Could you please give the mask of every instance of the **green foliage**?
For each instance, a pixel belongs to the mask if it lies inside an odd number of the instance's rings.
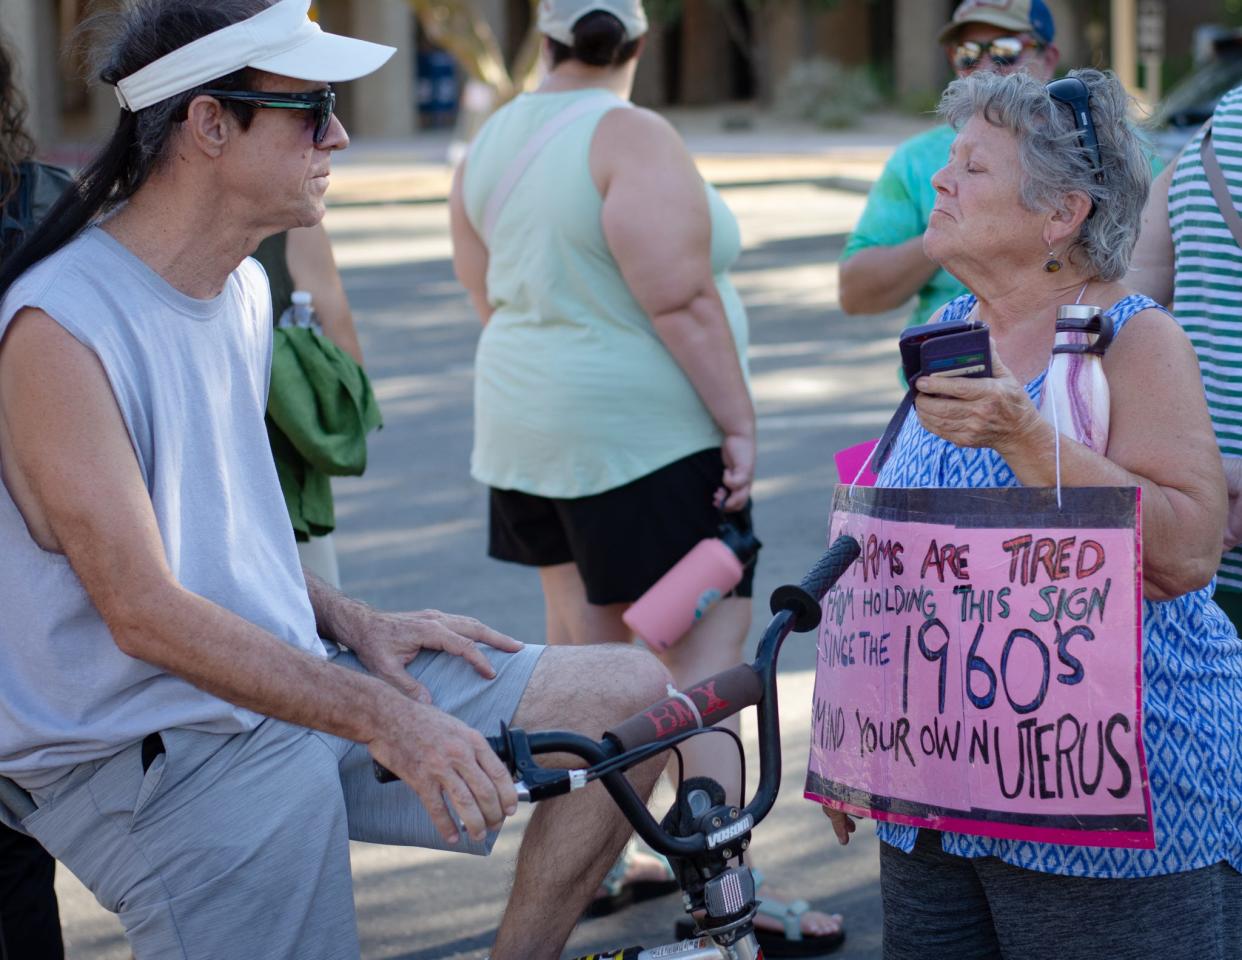
[[[882,99],[871,76],[865,68],[846,69],[838,62],[824,57],[793,62],[776,90],[775,104],[777,112],[792,119],[807,120],[821,127],[836,129],[851,127],[857,124],[862,115],[880,105]]]
[[[451,53],[467,75],[491,88],[499,106],[526,89],[533,79],[540,49],[540,37],[535,27],[538,0],[529,0],[531,25],[521,43],[512,64],[507,64],[497,37],[472,0],[407,0],[414,11],[420,27],[432,42]]]
[[[660,24],[673,24],[681,17],[683,10],[683,0],[644,0],[644,7],[649,18],[652,22]]]
[[[1195,65],[1192,53],[1188,51],[1177,55],[1166,55],[1161,65],[1161,90],[1167,91],[1192,71]],[[1145,65],[1141,65],[1144,69],[1145,78]]]
[[[897,101],[897,108],[902,112],[916,116],[934,115],[938,107],[942,92],[937,90],[906,93]]]

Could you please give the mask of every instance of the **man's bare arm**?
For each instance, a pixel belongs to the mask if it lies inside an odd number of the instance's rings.
[[[1176,163],[1172,163],[1153,182],[1142,216],[1140,236],[1133,253],[1129,272],[1125,279],[1126,285],[1166,306],[1172,305],[1174,290],[1174,250],[1169,222],[1168,193]]]
[[[286,246],[287,266],[296,289],[312,293],[314,309],[321,323],[325,336],[352,357],[360,366],[364,365],[362,352],[349,303],[325,226],[322,221],[314,226],[288,230]]]
[[[455,275],[467,292],[471,302],[483,325],[487,324],[494,312],[487,295],[486,281],[489,258],[487,247],[470,222],[465,205],[464,192],[465,160],[454,170],[449,199],[450,227],[453,251],[453,262]]]
[[[922,234],[895,246],[872,246],[857,251],[839,265],[839,300],[841,308],[847,314],[874,314],[897,308],[919,292],[935,274],[939,267],[923,253]]]
[[[381,680],[340,668],[288,645],[230,611],[182,588],[167,566],[156,518],[116,402],[98,359],[41,311],[26,309],[14,321],[0,348],[0,417],[3,421],[5,483],[28,492],[20,505],[31,528],[48,532],[43,546],[63,552],[124,653],[150,663],[240,707],[367,744],[375,756],[416,790],[446,837],[457,835],[440,795],[447,793],[472,836],[500,822],[516,803],[507,773],[480,736],[449,716],[413,700]]]
[[[422,651],[437,651],[461,657],[486,679],[494,679],[495,671],[483,650],[484,645],[508,652],[516,652],[524,647],[520,642],[487,626],[475,618],[428,609],[406,612],[382,612],[344,595],[307,569],[303,568],[319,636],[341,644],[354,652],[372,676],[385,680],[407,696],[425,703],[434,703],[434,693],[410,676],[405,667]]]

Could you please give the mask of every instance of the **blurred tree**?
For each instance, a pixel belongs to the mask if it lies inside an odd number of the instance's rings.
[[[731,40],[742,54],[750,71],[751,87],[760,103],[767,104],[772,102],[777,81],[772,68],[772,25],[776,21],[779,8],[794,5],[799,15],[806,18],[812,15],[829,11],[838,6],[841,0],[711,0],[712,5],[719,11]],[[646,0],[645,6],[650,16],[658,22],[673,22],[681,14],[684,0]]]
[[[408,0],[429,40],[452,54],[470,78],[484,84],[494,92],[494,105],[498,107],[528,88],[533,80],[541,51],[541,37],[536,28],[538,0],[529,0],[531,11],[529,27],[512,62],[507,62],[495,33],[471,0]],[[771,28],[778,7],[795,3],[803,15],[833,10],[842,0],[709,0],[719,11],[731,38],[745,58],[751,73],[752,87],[762,102],[770,102],[775,84],[770,66]],[[654,23],[672,23],[681,15],[684,0],[645,0],[648,14]]]
[[[538,0],[529,0],[531,10],[530,25],[512,62],[507,62],[495,33],[471,0],[408,0],[417,16],[420,27],[431,42],[451,53],[470,78],[484,84],[493,91],[495,108],[502,105],[525,90],[532,82],[540,53],[541,39],[536,28]]]

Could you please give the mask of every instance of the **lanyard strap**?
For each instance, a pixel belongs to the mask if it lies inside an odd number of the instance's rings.
[[[489,243],[496,223],[511,194],[533,161],[556,135],[577,119],[602,108],[621,107],[630,107],[631,103],[602,90],[599,95],[585,98],[558,113],[543,124],[512,159],[489,196],[484,209],[480,234],[484,242]]]
[[[870,457],[870,469],[878,476],[892,449],[896,439],[914,403],[916,392],[914,387],[910,386],[893,415]]]

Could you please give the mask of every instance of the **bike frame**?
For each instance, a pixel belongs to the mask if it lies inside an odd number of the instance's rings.
[[[507,728],[488,742],[517,779],[520,797],[534,802],[579,788],[598,778],[637,833],[651,848],[668,857],[715,864],[706,886],[731,870],[721,865],[746,849],[750,831],[772,810],[780,784],[781,760],[776,667],[781,647],[789,633],[813,631],[820,623],[822,597],[860,553],[859,543],[848,536],[839,537],[798,586],[780,586],[771,597],[772,619],[762,635],[754,661],[747,666],[758,676],[758,698],[733,704],[687,730],[684,726],[666,735],[651,736],[625,750],[618,734],[608,733],[599,741],[571,732],[558,731],[530,733]],[[658,824],[624,776],[624,771],[752,704],[757,707],[760,775],[754,797],[740,810],[732,808],[689,836],[675,836]],[[741,905],[720,925],[706,925],[705,936],[625,956],[629,960],[761,960],[762,953],[753,934],[754,890],[747,867],[739,867],[732,894]],[[585,770],[555,770],[535,765],[534,755],[562,752],[573,754],[590,764]],[[662,703],[689,698],[678,692]],[[631,719],[653,716],[654,706]],[[703,906],[702,901],[692,904],[687,890],[688,910]]]

